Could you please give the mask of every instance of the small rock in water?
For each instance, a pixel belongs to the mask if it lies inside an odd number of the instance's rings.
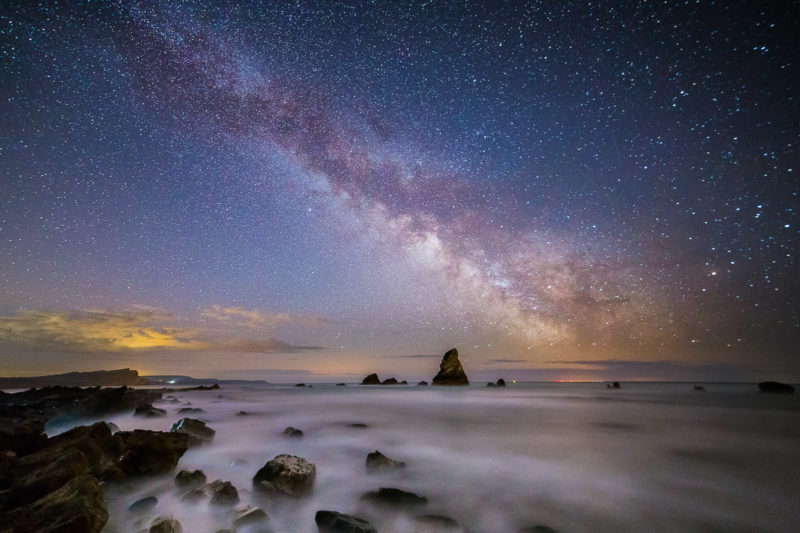
[[[700,385],[694,385],[693,390],[696,391],[703,392],[706,390],[704,386]]]
[[[364,385],[376,385],[381,383],[379,378],[377,374],[376,373],[372,373],[367,376],[362,380],[361,384]]]
[[[188,418],[183,418],[171,426],[170,431],[174,433],[184,433],[193,437],[203,442],[208,442],[212,441],[215,435],[215,430],[206,426],[205,422],[196,419]]]
[[[315,516],[315,521],[318,527],[320,533],[377,533],[377,531],[367,520],[357,517],[329,510],[319,510]]]
[[[778,382],[770,381],[766,381],[758,384],[759,390],[766,393],[777,393],[790,394],[794,393],[794,387],[790,385]]]
[[[266,521],[270,518],[267,513],[258,507],[252,507],[248,506],[247,508],[237,511],[234,518],[234,525],[237,529],[242,527]]]
[[[202,408],[190,407],[183,407],[177,410],[178,413],[205,413],[205,412]]]
[[[123,472],[127,474],[139,475],[156,474],[170,471],[175,468],[180,458],[187,450],[193,437],[185,434],[142,430],[131,431],[120,431],[114,436],[121,438],[126,450],[120,460],[119,465]]]
[[[336,386],[341,387],[345,387],[346,385],[346,383],[345,383],[339,382],[341,383],[337,383]]]
[[[229,482],[224,482],[220,480],[216,480],[206,486],[211,495],[211,503],[217,505],[232,505],[239,502],[238,489]]]
[[[348,427],[356,428],[360,429],[364,429],[368,427],[367,424],[361,423],[350,423],[352,424],[348,424]]]
[[[440,370],[433,379],[433,385],[448,386],[459,386],[468,385],[469,381],[458,358],[458,350],[454,348],[445,353],[440,364]]]
[[[496,384],[493,382],[488,382],[486,386],[486,387],[490,388],[492,387],[496,387]]]
[[[382,385],[397,385],[398,383],[398,381],[393,377],[392,377],[385,380],[380,383]]]
[[[166,415],[166,410],[154,407],[150,404],[145,404],[135,407],[134,416],[149,417],[157,417]]]
[[[153,522],[149,530],[149,533],[182,533],[182,527],[179,521],[171,517],[160,517]]]
[[[499,387],[506,387],[506,383],[504,379],[503,378],[499,378],[497,381],[496,385]]]
[[[430,514],[415,517],[415,522],[417,526],[416,531],[418,533],[438,533],[463,531],[457,521],[449,517],[441,515]]]
[[[175,483],[177,486],[182,488],[197,487],[201,486],[206,483],[206,475],[200,470],[189,471],[188,469],[183,469],[175,476]]]
[[[419,382],[418,381],[417,386],[428,386],[428,382],[427,382],[423,380]]]
[[[237,414],[237,416],[245,416],[249,415],[249,413],[245,411],[240,410]]]
[[[260,488],[260,482],[265,481],[272,483],[278,491],[293,497],[301,497],[311,492],[316,476],[316,466],[303,458],[286,454],[281,454],[268,462],[257,472],[253,479],[253,488]]]
[[[149,496],[144,498],[143,498],[136,501],[128,507],[128,511],[136,513],[142,513],[150,511],[157,505],[158,499],[154,496]]]
[[[290,437],[303,437],[303,431],[297,428],[290,426],[283,431],[283,435]]]
[[[306,384],[304,383],[299,383],[294,386],[296,387],[302,387],[300,388],[306,387]]]
[[[367,455],[366,462],[367,471],[373,472],[381,470],[388,470],[400,468],[407,466],[404,462],[393,460],[387,457],[377,450]]]
[[[428,501],[426,497],[416,495],[416,494],[395,488],[380,488],[379,490],[368,492],[362,495],[361,499],[377,504],[395,507],[413,507],[426,505]]]
[[[534,525],[536,526],[528,527],[520,529],[518,533],[558,533],[557,530],[544,525]]]
[[[203,499],[207,496],[204,488],[200,487],[191,490],[184,494],[181,499],[187,503],[196,503]]]

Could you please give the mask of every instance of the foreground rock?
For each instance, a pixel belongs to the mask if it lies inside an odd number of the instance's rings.
[[[416,494],[395,488],[381,488],[376,491],[371,491],[362,495],[361,499],[375,504],[393,507],[405,508],[423,506],[429,502],[426,497],[416,495]]]
[[[403,462],[394,460],[387,457],[377,450],[374,452],[368,454],[366,460],[366,467],[368,472],[375,472],[383,470],[391,470],[405,467],[407,465]]]
[[[440,364],[440,369],[436,376],[432,380],[432,385],[447,386],[457,386],[468,385],[469,381],[458,358],[458,351],[454,348],[444,354],[443,358]]]
[[[198,487],[205,484],[207,479],[205,474],[200,470],[189,471],[188,469],[183,469],[175,476],[175,483],[177,487],[186,488]]]
[[[190,436],[183,433],[171,433],[143,430],[136,430],[126,432],[122,431],[115,434],[122,439],[125,451],[121,456],[119,464],[123,472],[128,475],[143,475],[164,473],[174,469],[178,461],[190,446]]]
[[[234,485],[227,481],[216,480],[206,486],[206,491],[211,497],[210,502],[215,505],[233,505],[239,502],[239,498],[238,491]]]
[[[377,533],[377,531],[367,520],[357,517],[329,510],[319,510],[315,516],[315,521],[318,527],[320,533]]]
[[[778,382],[769,381],[765,381],[758,384],[760,392],[771,393],[793,394],[795,390],[793,386],[786,384]]]
[[[381,383],[379,378],[377,374],[376,373],[372,373],[367,376],[362,380],[361,384],[364,385],[377,385]]]
[[[316,475],[316,466],[303,458],[286,454],[281,454],[265,464],[256,474],[253,478],[253,485],[255,489],[270,493],[271,487],[284,494],[294,497],[301,497],[311,493]]]
[[[171,426],[170,431],[176,433],[185,433],[197,439],[202,442],[207,443],[212,441],[216,433],[214,429],[208,427],[203,421],[190,418],[183,418]]]
[[[149,530],[149,533],[182,533],[182,527],[179,521],[171,517],[158,517],[153,523]]]
[[[158,417],[166,415],[166,410],[159,408],[157,408],[150,404],[144,404],[136,407],[134,412],[134,416],[147,417]]]

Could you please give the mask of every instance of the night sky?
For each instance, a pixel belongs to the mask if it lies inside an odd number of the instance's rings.
[[[468,373],[478,379],[573,379],[800,380],[800,242],[798,6],[789,2],[239,2],[30,2],[1,2],[0,29],[0,376],[129,367],[148,373],[173,373],[279,381],[359,378],[369,371],[411,379],[430,379],[444,350],[457,346]]]

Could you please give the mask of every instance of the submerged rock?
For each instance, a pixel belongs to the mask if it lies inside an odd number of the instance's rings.
[[[381,383],[379,378],[377,374],[376,373],[372,373],[367,376],[362,380],[361,384],[364,385],[376,385]]]
[[[182,527],[179,521],[171,517],[158,517],[152,524],[149,530],[149,533],[182,533]]]
[[[387,457],[377,450],[374,452],[368,454],[366,460],[366,465],[367,471],[372,472],[382,470],[388,470],[406,467],[404,462],[394,460]]]
[[[701,385],[694,385],[693,388],[694,391],[702,392],[706,391],[705,387]]]
[[[306,385],[305,383],[298,383],[294,386],[297,387],[303,388],[307,386]]]
[[[176,476],[174,481],[177,486],[182,488],[197,487],[201,486],[206,483],[207,478],[203,471],[199,470],[190,471],[187,469],[182,469]]]
[[[346,383],[341,382],[336,384],[337,387],[345,387],[346,385]]]
[[[371,491],[362,495],[361,499],[375,504],[396,507],[414,507],[426,505],[429,500],[425,497],[416,495],[416,494],[395,488],[381,488],[376,491]]]
[[[790,385],[778,382],[770,381],[766,381],[758,384],[759,392],[772,393],[777,393],[790,394],[794,393],[794,387]]]
[[[348,427],[360,429],[365,429],[369,426],[367,424],[361,423],[352,423],[348,424]]]
[[[205,486],[206,491],[211,497],[210,502],[215,505],[233,505],[239,502],[238,490],[228,481],[215,480],[215,481]]]
[[[251,413],[245,412],[247,411],[240,410],[237,414],[236,416],[246,416],[250,414]]]
[[[504,379],[503,378],[499,378],[497,381],[496,385],[499,387],[506,387],[506,383]]]
[[[131,504],[128,508],[129,511],[135,513],[141,513],[148,512],[155,508],[158,502],[157,497],[153,496],[148,496],[140,499]]]
[[[237,511],[234,518],[234,527],[238,529],[249,525],[267,521],[269,518],[268,514],[263,510],[261,508],[248,506],[247,508]]]
[[[188,413],[205,413],[205,412],[202,408],[188,407],[184,407],[177,410],[177,412],[181,414]]]
[[[428,386],[428,382],[423,380],[415,384],[418,386]]]
[[[377,531],[367,520],[357,517],[329,510],[319,510],[315,516],[315,521],[318,527],[320,533],[377,533]]]
[[[316,476],[316,466],[303,458],[286,454],[281,454],[268,462],[259,470],[253,478],[253,487],[259,489],[261,482],[265,481],[274,485],[277,490],[287,495],[295,497],[301,497],[311,492]]]
[[[458,358],[458,350],[454,348],[445,353],[440,364],[440,370],[433,379],[433,385],[440,385],[453,386],[468,385],[469,381]]]
[[[192,437],[184,433],[170,433],[136,429],[138,430],[118,432],[115,436],[119,436],[122,440],[126,449],[120,460],[120,468],[127,474],[141,475],[163,473],[174,469],[178,461],[188,448]]]
[[[283,431],[283,433],[285,436],[298,438],[303,436],[304,435],[303,431],[297,428],[290,426]]]
[[[398,381],[393,377],[392,377],[385,380],[380,383],[382,385],[397,385],[398,383]]]
[[[461,531],[461,527],[457,521],[449,517],[441,515],[429,514],[415,517],[414,519],[417,526],[416,531],[419,533],[437,533]]]
[[[171,426],[170,431],[176,433],[183,433],[194,437],[202,442],[211,442],[216,434],[215,430],[207,426],[206,423],[200,420],[189,418],[183,418]]]
[[[133,415],[135,416],[148,417],[158,417],[166,415],[166,410],[157,408],[150,404],[144,404],[135,408]]]

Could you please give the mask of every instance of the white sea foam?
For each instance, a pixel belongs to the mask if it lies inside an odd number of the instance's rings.
[[[622,390],[606,390],[602,384],[523,384],[501,389],[468,388],[376,387],[316,385],[312,388],[265,386],[175,393],[181,404],[159,403],[169,414],[163,418],[143,419],[126,415],[109,417],[123,430],[142,428],[169,431],[185,401],[207,412],[188,416],[203,419],[218,432],[212,444],[188,450],[177,468],[202,469],[210,480],[230,481],[238,488],[242,504],[258,505],[270,513],[269,528],[275,532],[315,532],[314,516],[317,510],[330,509],[367,518],[382,532],[415,532],[414,512],[386,513],[359,500],[364,492],[382,487],[396,487],[429,497],[429,505],[418,513],[447,514],[471,532],[515,532],[520,528],[543,523],[559,531],[800,531],[800,397],[758,394],[754,386],[706,385],[707,392],[695,392],[686,384],[625,384]],[[137,531],[145,528],[156,515],[174,515],[188,532],[211,532],[231,526],[231,510],[215,508],[206,502],[185,504],[173,481],[173,474],[106,487],[111,518],[104,531]],[[317,478],[312,496],[298,500],[267,500],[251,491],[251,478],[264,463],[280,453],[299,455],[316,464]],[[376,449],[409,465],[401,470],[368,475],[365,466],[366,454]],[[154,511],[144,517],[126,511],[131,502],[151,494],[160,499]],[[288,438],[281,433],[289,425],[304,430],[304,438]],[[52,434],[65,428],[48,428]],[[361,422],[368,428],[350,427]]]

